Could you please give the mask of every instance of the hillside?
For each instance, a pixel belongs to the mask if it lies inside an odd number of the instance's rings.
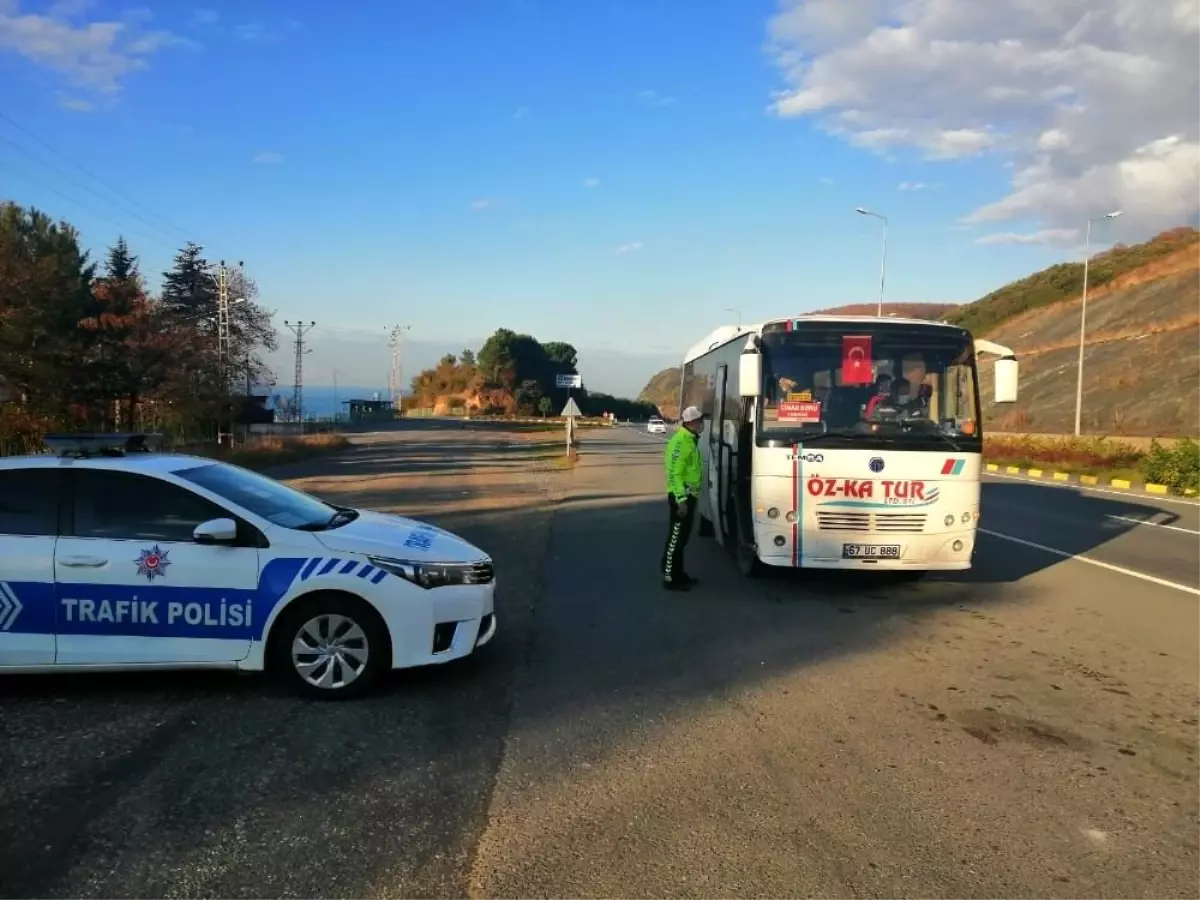
[[[637,397],[638,401],[654,404],[665,419],[677,419],[679,414],[678,404],[679,398],[681,369],[677,367],[670,367],[655,374],[649,381]]]
[[[949,316],[948,320],[969,329],[976,337],[987,336],[1006,322],[1026,313],[1078,298],[1082,292],[1084,265],[1082,261],[1055,265],[1000,288],[977,301],[963,306]],[[1200,233],[1191,228],[1182,227],[1165,232],[1142,244],[1128,246],[1117,244],[1109,250],[1092,256],[1089,268],[1089,292],[1128,283],[1125,277],[1132,275],[1138,281],[1158,274],[1157,262],[1188,252],[1194,260],[1200,240]]]
[[[1151,262],[1124,271],[1095,292],[1089,289],[1082,425],[1084,432],[1114,435],[1168,436],[1195,435],[1200,431],[1200,251],[1194,239],[1168,255],[1154,255]],[[988,403],[992,385],[990,364],[980,367],[985,422],[994,430],[1067,434],[1073,431],[1081,299],[1077,295],[1009,317],[975,334],[1014,348],[1021,363],[1020,401],[1002,409]]]
[[[891,316],[939,321],[960,308],[961,304],[941,303],[885,303],[882,308],[886,318]],[[846,305],[815,311],[814,315],[850,315],[875,316],[878,310],[878,303],[859,303]]]

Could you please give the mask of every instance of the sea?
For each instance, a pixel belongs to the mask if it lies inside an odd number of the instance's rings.
[[[331,385],[313,385],[303,387],[303,409],[305,418],[322,419],[332,419],[337,412],[345,413],[344,401],[355,399],[387,399],[388,391],[386,386],[339,385],[335,388]],[[270,391],[270,406],[274,408],[276,396],[291,399],[292,390],[290,385],[280,385]]]

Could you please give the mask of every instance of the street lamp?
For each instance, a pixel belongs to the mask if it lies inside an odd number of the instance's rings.
[[[877,315],[882,318],[883,312],[883,303],[886,267],[888,221],[887,217],[863,207],[856,207],[855,212],[861,215],[879,218],[883,223],[879,298],[877,310]]]
[[[1084,269],[1082,295],[1079,346],[1077,373],[1077,383],[1074,434],[1078,437],[1081,433],[1081,422],[1083,383],[1083,367],[1085,347],[1086,317],[1090,248],[1090,234],[1093,222],[1097,222],[1114,219],[1122,215],[1121,209],[1106,214],[1088,219],[1086,228]]]
[[[740,310],[735,309],[731,308],[725,308],[725,311],[731,312],[737,316],[737,326],[740,331],[741,326],[742,316]]]

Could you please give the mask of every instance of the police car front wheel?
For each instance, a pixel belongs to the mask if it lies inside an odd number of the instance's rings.
[[[386,629],[377,613],[357,598],[329,593],[299,600],[277,626],[272,644],[272,668],[302,694],[318,699],[345,699],[362,694],[390,664],[390,643]]]

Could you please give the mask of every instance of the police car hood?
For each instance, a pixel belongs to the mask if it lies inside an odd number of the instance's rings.
[[[313,535],[331,551],[374,555],[398,559],[413,559],[443,562],[471,562],[487,559],[486,553],[455,535],[431,525],[396,515],[360,510],[360,515],[351,522],[328,531],[317,532]]]

